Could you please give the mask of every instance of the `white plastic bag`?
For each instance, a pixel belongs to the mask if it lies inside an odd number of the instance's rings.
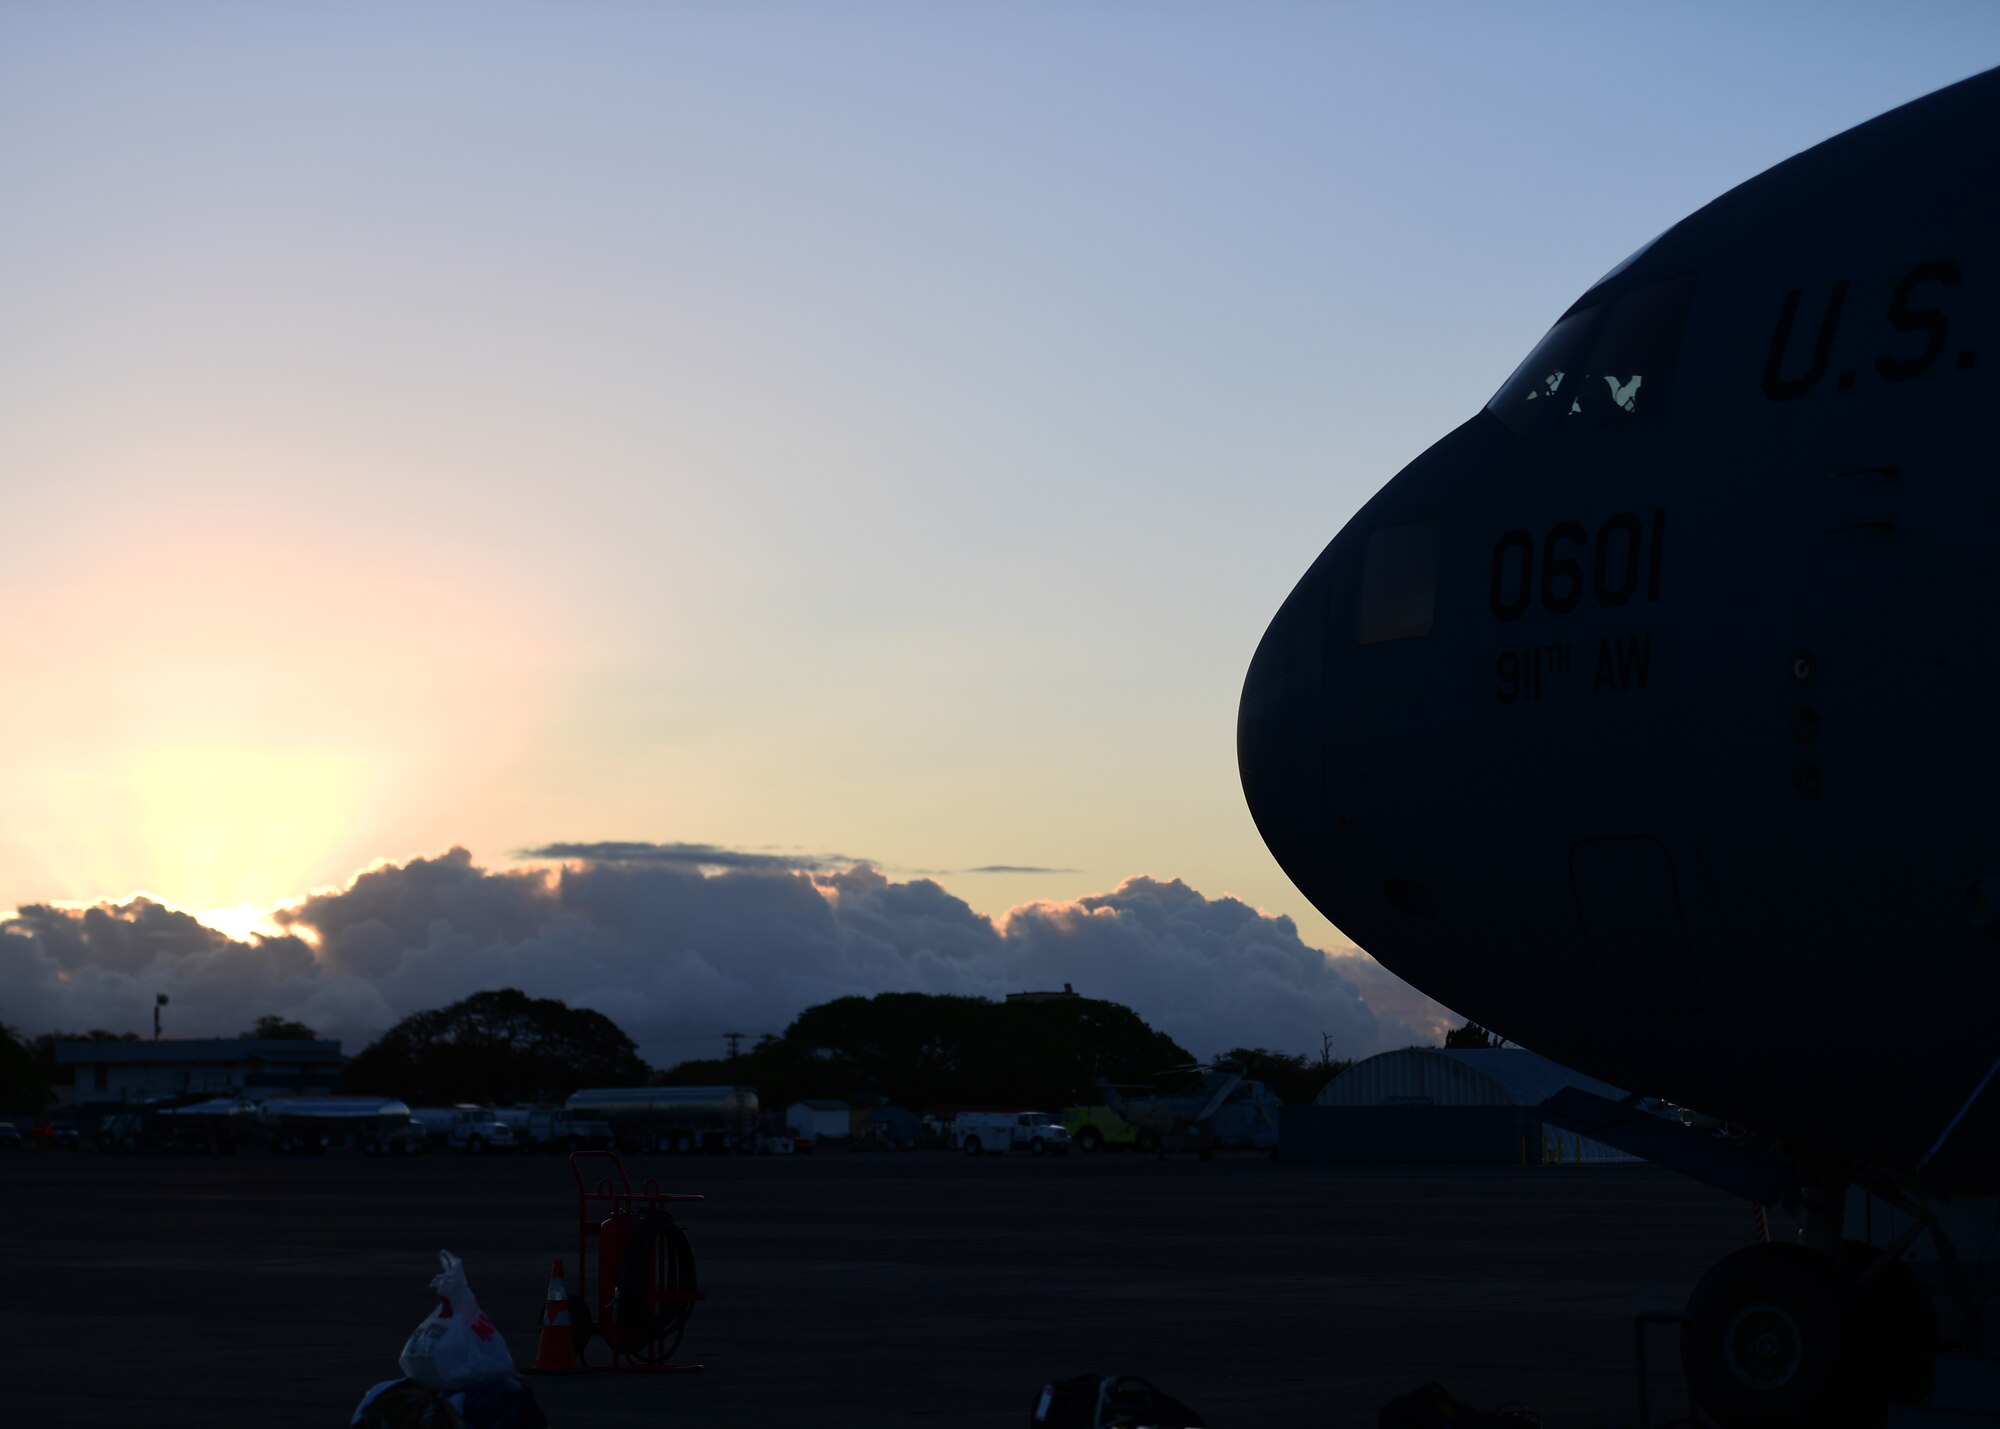
[[[516,1367],[505,1341],[471,1294],[460,1259],[447,1250],[440,1252],[441,1271],[430,1283],[440,1300],[438,1307],[412,1332],[399,1358],[403,1374],[432,1389],[450,1390],[513,1374]]]

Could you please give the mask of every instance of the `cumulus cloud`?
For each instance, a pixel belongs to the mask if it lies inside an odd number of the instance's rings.
[[[1201,1056],[1243,1044],[1317,1053],[1325,1033],[1337,1054],[1355,1055],[1434,1038],[1445,1012],[1364,959],[1330,956],[1302,942],[1290,918],[1267,915],[1231,897],[1209,898],[1178,880],[1129,878],[1114,891],[1069,901],[1029,903],[991,920],[929,878],[894,880],[866,863],[839,869],[716,865],[703,859],[589,857],[557,867],[491,871],[458,848],[438,857],[375,867],[274,916],[284,935],[239,941],[148,899],[84,909],[33,906],[0,923],[0,1017],[22,1031],[145,1028],[156,992],[170,994],[172,1030],[181,1035],[235,1035],[267,1012],[297,1018],[357,1048],[403,1016],[489,988],[509,986],[603,1012],[628,1030],[649,1060],[664,1064],[704,1052],[686,1040],[730,1030],[779,1030],[806,1007],[842,995],[900,991],[987,995],[1073,984],[1079,992],[1124,1003]],[[546,857],[579,858],[552,851],[627,845],[546,845]],[[709,849],[707,845],[637,845],[642,849]]]

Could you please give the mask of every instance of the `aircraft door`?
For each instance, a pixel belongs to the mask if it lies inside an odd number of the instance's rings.
[[[1700,1010],[1703,993],[1691,959],[1671,855],[1665,845],[1650,836],[1585,840],[1574,845],[1569,859],[1572,883],[1587,952],[1603,992],[1620,1011],[1635,1014],[1686,1013]]]

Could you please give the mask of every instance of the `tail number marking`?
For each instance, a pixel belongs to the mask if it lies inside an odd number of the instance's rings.
[[[1641,598],[1648,604],[1659,602],[1662,589],[1663,547],[1667,510],[1661,506],[1644,515],[1626,511],[1609,516],[1592,533],[1580,519],[1557,522],[1538,539],[1530,529],[1518,528],[1501,534],[1492,551],[1488,604],[1496,621],[1519,621],[1537,605],[1550,616],[1569,615],[1587,600],[1597,608],[1619,608]]]

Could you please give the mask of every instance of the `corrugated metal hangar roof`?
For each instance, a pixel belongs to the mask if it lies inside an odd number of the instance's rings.
[[[1536,1106],[1564,1087],[1575,1087],[1616,1100],[1627,1095],[1621,1089],[1567,1068],[1524,1048],[1488,1049],[1406,1048],[1365,1059],[1333,1079],[1315,1101],[1325,1106]]]

